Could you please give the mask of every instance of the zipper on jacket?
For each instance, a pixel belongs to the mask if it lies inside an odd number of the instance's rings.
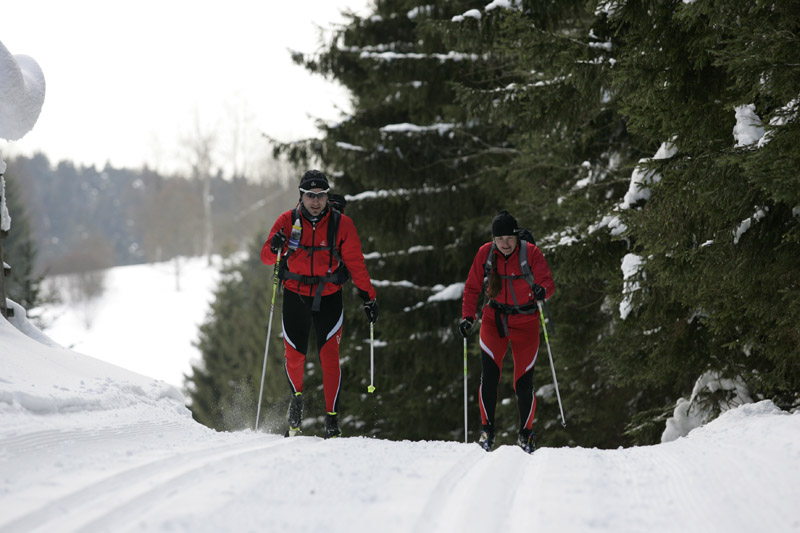
[[[316,222],[312,222],[312,240],[310,254],[310,274],[312,278],[314,275],[314,249],[316,238],[315,240],[316,226]],[[309,296],[312,296],[314,293],[314,285],[309,285]]]
[[[505,288],[505,305],[511,305],[509,302],[509,290],[511,290],[511,280],[508,279],[509,274],[508,273],[508,259],[503,255],[504,265],[504,274],[507,278],[504,278]]]

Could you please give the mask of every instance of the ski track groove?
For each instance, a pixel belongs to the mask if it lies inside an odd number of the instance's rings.
[[[149,501],[147,494],[161,494],[164,490],[175,491],[170,485],[173,480],[182,478],[218,462],[255,452],[262,453],[269,449],[288,446],[289,439],[280,438],[266,441],[261,440],[230,443],[160,458],[134,466],[88,484],[70,493],[50,501],[46,505],[28,513],[0,526],[0,533],[24,533],[60,531],[98,531],[106,518],[113,520],[117,508],[123,512],[141,514],[141,499]],[[158,478],[154,486],[153,478]],[[131,434],[123,431],[126,436]]]
[[[707,488],[714,485],[713,475],[708,484],[702,482],[698,491],[698,476],[705,476],[705,463],[697,469],[703,458],[687,456],[681,448],[667,446],[660,449],[656,456],[649,447],[619,451],[613,450],[604,451],[605,458],[609,464],[604,470],[614,474],[606,488],[615,491],[619,499],[626,501],[629,508],[644,509],[657,506],[672,508],[685,527],[696,528],[703,531],[720,531],[720,524],[707,514],[707,510],[715,508],[711,497],[718,492]],[[649,529],[664,530],[669,529],[671,523],[650,521],[631,524],[629,517],[606,517],[608,525],[620,531],[640,531]],[[642,479],[662,479],[662,484],[643,484]]]
[[[659,454],[658,459],[650,453],[651,449],[647,449],[647,462],[653,465],[654,470],[661,472],[658,477],[666,482],[650,488],[656,490],[663,503],[681,511],[689,524],[699,525],[708,532],[714,529],[705,529],[702,525],[706,519],[704,515],[706,509],[710,509],[709,494],[704,490],[696,490],[692,477],[687,470],[694,464],[695,460],[687,462],[680,450],[664,450]],[[640,466],[643,462],[641,457],[635,462]]]
[[[677,445],[666,444],[662,446],[609,450],[581,449],[572,450],[542,449],[533,454],[535,459],[525,477],[534,481],[515,494],[510,509],[510,515],[526,513],[531,515],[530,528],[535,531],[546,531],[556,527],[563,531],[583,531],[596,530],[635,533],[643,531],[765,531],[776,530],[767,526],[775,521],[772,515],[781,511],[772,507],[768,496],[759,506],[752,498],[768,493],[772,488],[753,479],[761,464],[767,465],[759,454],[733,461],[730,454],[720,454],[718,449],[697,454],[697,450]],[[752,509],[749,513],[709,514],[709,510],[722,508],[735,509],[743,504]],[[621,506],[634,512],[622,515],[617,508],[606,508],[597,504],[609,498],[621,502]],[[569,454],[572,466],[568,471],[551,469],[550,464],[566,464],[564,454]],[[729,484],[730,472],[738,472],[741,483]],[[562,508],[581,509],[581,512],[564,514],[555,511]],[[550,486],[562,486],[562,492],[546,490]]]
[[[666,474],[673,476],[667,486],[669,496],[673,498],[670,504],[678,511],[685,513],[687,525],[699,526],[706,531],[732,531],[737,530],[756,531],[773,521],[773,509],[766,500],[764,505],[754,505],[756,496],[771,488],[767,486],[759,486],[752,477],[766,465],[751,464],[755,462],[761,462],[759,454],[749,454],[736,461],[731,460],[729,454],[707,452],[702,455],[691,455],[681,448],[662,447],[658,454],[658,465],[666,468]],[[751,510],[746,514],[732,513],[720,516],[710,515],[707,510],[723,507],[733,509],[747,501]],[[719,481],[719,472],[738,472],[737,476],[741,482],[733,485]],[[655,462],[655,456],[651,455],[650,459]],[[725,446],[731,449],[739,449],[732,446]]]
[[[521,457],[517,455],[526,453],[512,445],[498,447],[488,454],[477,445],[458,460],[438,481],[425,507],[418,517],[413,531],[461,532],[466,531],[506,531],[508,524],[498,523],[498,516],[493,510],[502,509],[518,489],[526,469],[519,466],[523,463],[532,461],[532,456]],[[487,492],[486,487],[493,487],[492,492]],[[494,479],[502,479],[502,483],[497,483]],[[497,486],[504,488],[500,491],[495,490]]]
[[[175,422],[153,422],[151,423],[142,423],[135,426],[112,427],[86,430],[77,429],[55,429],[23,434],[18,436],[11,436],[0,439],[0,448],[7,454],[16,451],[27,452],[44,448],[67,441],[86,443],[106,440],[110,437],[148,435],[155,430],[164,430],[172,428],[179,429],[184,426]]]
[[[422,511],[417,518],[417,522],[412,531],[438,531],[441,525],[442,511],[447,503],[452,499],[453,490],[458,484],[479,461],[486,458],[486,452],[476,446],[475,449],[471,449],[468,453],[461,457],[440,477],[433,490],[431,495]]]
[[[95,533],[103,531],[118,531],[120,524],[128,524],[135,530],[135,523],[133,519],[143,515],[143,510],[163,502],[173,494],[181,492],[184,487],[193,485],[199,475],[204,480],[206,476],[207,470],[213,465],[219,466],[255,454],[262,458],[280,451],[283,447],[290,446],[295,448],[313,446],[321,442],[317,440],[300,440],[290,444],[290,438],[267,443],[266,447],[263,443],[259,446],[214,458],[210,461],[204,461],[180,472],[169,472],[164,475],[159,475],[159,480],[144,490],[132,497],[128,496],[116,506],[109,510],[105,508],[102,515],[74,530],[78,533]]]

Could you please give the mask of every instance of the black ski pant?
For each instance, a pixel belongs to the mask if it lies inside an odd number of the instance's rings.
[[[491,427],[494,431],[496,408],[501,371],[496,362],[486,352],[482,351],[481,358],[481,373],[480,392],[481,412],[483,416],[483,424]],[[533,376],[534,368],[532,367],[517,380],[514,387],[517,400],[519,417],[519,429],[531,429],[535,407],[535,398],[533,388]]]
[[[327,413],[337,413],[341,381],[341,374],[339,356],[339,346],[341,341],[343,318],[342,291],[321,297],[320,311],[312,311],[313,296],[302,296],[288,289],[283,294],[282,321],[285,351],[285,367],[292,393],[303,392],[303,380],[310,333],[313,325],[319,350],[320,363],[323,374],[323,386]]]

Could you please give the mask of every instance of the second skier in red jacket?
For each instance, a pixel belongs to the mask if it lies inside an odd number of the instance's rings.
[[[466,337],[475,321],[479,298],[484,289],[489,301],[484,307],[480,331],[481,363],[482,372],[479,394],[482,429],[479,443],[487,452],[493,448],[495,437],[495,410],[503,360],[510,342],[514,366],[514,388],[517,398],[519,417],[519,432],[517,444],[530,454],[535,448],[532,427],[536,403],[533,387],[533,373],[539,346],[539,318],[537,301],[542,301],[551,296],[555,288],[549,267],[540,249],[534,243],[529,231],[518,228],[516,219],[506,211],[501,211],[494,219],[492,225],[493,240],[480,247],[472,263],[465,285],[462,304],[462,319],[458,328],[461,335]]]

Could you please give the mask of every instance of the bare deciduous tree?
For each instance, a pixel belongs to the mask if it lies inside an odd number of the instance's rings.
[[[219,166],[216,162],[217,157],[216,153],[218,141],[216,132],[216,128],[207,128],[202,125],[198,113],[196,113],[193,133],[183,139],[183,146],[187,155],[192,178],[202,183],[203,229],[203,239],[202,254],[206,256],[210,265],[214,238],[211,211],[213,198],[211,194],[211,180],[213,175],[219,171]]]

